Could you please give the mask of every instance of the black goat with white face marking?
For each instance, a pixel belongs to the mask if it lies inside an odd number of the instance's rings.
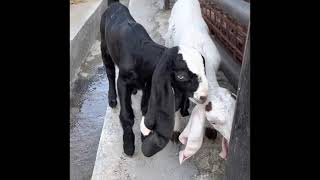
[[[112,3],[102,15],[100,27],[101,35],[101,48],[103,61],[106,68],[109,84],[108,99],[110,108],[117,106],[117,96],[115,86],[115,63],[119,69],[119,76],[117,82],[117,86],[120,103],[120,113],[119,117],[123,130],[123,144],[124,152],[128,155],[133,155],[135,149],[134,142],[135,137],[132,128],[134,121],[134,116],[131,104],[131,94],[138,89],[142,89],[142,100],[141,105],[142,115],[146,116],[144,121],[146,126],[152,130],[152,135],[148,135],[144,140],[142,146],[142,152],[147,156],[151,156],[166,146],[172,134],[174,123],[174,112],[181,108],[183,97],[191,97],[199,101],[201,93],[206,96],[202,91],[203,81],[200,81],[203,73],[199,73],[201,68],[190,67],[188,52],[190,50],[177,47],[167,48],[153,42],[144,28],[134,20],[125,6],[119,3]]]

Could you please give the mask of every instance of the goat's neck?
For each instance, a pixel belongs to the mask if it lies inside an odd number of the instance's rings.
[[[149,69],[153,71],[161,58],[161,57],[163,53],[167,48],[152,41],[148,41],[143,48],[145,52],[151,52],[142,57],[144,62],[148,62],[149,67],[146,67]]]
[[[209,91],[211,91],[218,88],[219,86],[216,75],[216,73],[212,68],[211,70],[207,70],[206,73],[206,74],[208,81],[209,89],[212,89]]]

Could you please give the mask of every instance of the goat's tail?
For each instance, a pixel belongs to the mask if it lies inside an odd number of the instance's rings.
[[[160,135],[155,131],[154,130],[151,134],[144,138],[141,149],[144,156],[149,157],[153,156],[155,154],[160,151],[168,144],[169,140],[169,139],[165,137]]]

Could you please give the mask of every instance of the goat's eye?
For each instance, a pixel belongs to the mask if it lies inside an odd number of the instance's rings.
[[[176,80],[181,82],[185,82],[189,80],[189,77],[187,73],[183,71],[179,71],[181,72],[176,72],[175,74],[175,78]]]
[[[180,80],[184,80],[185,78],[185,76],[183,75],[179,75],[176,77]]]

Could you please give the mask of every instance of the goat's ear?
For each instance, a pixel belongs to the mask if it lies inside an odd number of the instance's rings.
[[[154,115],[158,113],[156,112],[162,112],[166,114],[171,116],[174,114],[175,108],[175,99],[171,81],[173,72],[173,62],[176,57],[178,52],[178,48],[176,47],[172,47],[174,48],[167,49],[163,54],[157,65],[153,74],[152,79],[151,91],[148,109],[146,116],[147,121],[149,121],[149,117],[153,116]],[[153,127],[148,126],[146,127],[151,128]],[[148,124],[146,121],[146,125]]]
[[[145,156],[149,157],[153,155],[163,149],[167,144],[172,135],[174,124],[175,100],[173,89],[171,84],[172,69],[172,64],[178,53],[178,48],[174,47],[166,50],[162,56],[153,74],[152,78],[152,82],[150,98],[149,102],[148,111],[145,117],[144,121],[145,125],[148,129],[152,130],[152,133],[146,137],[142,144],[142,151]]]
[[[180,111],[180,112],[183,118],[184,117],[188,116],[190,115],[188,111],[189,105],[189,100],[187,96],[184,93],[180,92],[177,88],[175,91],[175,111],[181,110]]]
[[[180,112],[183,118],[184,117],[189,116],[190,114],[188,110],[189,108],[190,102],[187,96],[184,94],[180,105]]]

